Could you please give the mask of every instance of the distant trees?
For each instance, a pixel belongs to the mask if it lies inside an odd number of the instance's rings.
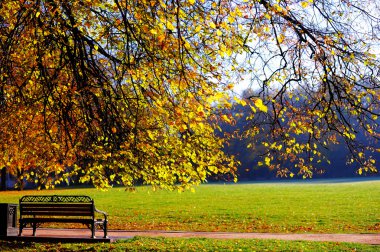
[[[221,150],[227,139],[214,133],[220,122],[234,123],[227,110],[232,106],[228,93],[236,82],[249,79],[256,94],[248,97],[251,102],[236,99],[239,104],[249,106],[252,114],[249,118],[252,126],[244,133],[250,136],[266,133],[263,145],[267,150],[261,162],[271,166],[275,151],[285,160],[292,160],[301,176],[311,176],[313,169],[312,162],[322,159],[322,149],[340,135],[350,148],[353,161],[359,162],[364,170],[376,170],[370,147],[358,145],[354,140],[358,128],[364,129],[369,137],[378,139],[379,133],[376,121],[379,109],[379,63],[376,53],[379,28],[378,1],[334,1],[330,0],[278,1],[261,0],[257,1],[208,0],[168,1],[157,0],[69,1],[43,0],[10,0],[0,3],[0,58],[1,150],[5,155],[1,158],[0,167],[14,164],[30,177],[33,170],[38,170],[38,177],[57,177],[57,181],[64,180],[62,173],[68,176],[80,176],[83,182],[90,181],[101,188],[113,183],[131,185],[136,181],[169,188],[187,187],[205,180],[208,175],[229,173],[235,178],[236,161]],[[275,167],[281,175],[294,175],[287,167]],[[297,141],[293,134],[304,136],[302,144]]]
[[[238,105],[234,105],[230,111],[234,118],[234,125],[221,124],[223,131],[239,136],[229,140],[224,150],[229,154],[235,155],[237,160],[241,163],[238,167],[238,171],[239,180],[252,180],[275,179],[282,176],[281,168],[286,167],[292,173],[294,177],[303,177],[303,175],[297,173],[298,169],[296,165],[295,160],[282,158],[283,153],[280,151],[276,152],[272,151],[270,155],[274,156],[269,165],[265,163],[265,157],[268,151],[268,146],[264,146],[268,139],[267,135],[271,132],[270,123],[264,121],[267,119],[262,115],[261,120],[256,116],[254,122],[246,119],[251,113],[249,108]],[[341,136],[337,135],[336,141],[325,146],[321,151],[322,159],[318,162],[319,159],[311,160],[313,168],[313,178],[326,178],[349,177],[360,176],[360,175],[373,176],[377,174],[369,170],[363,170],[359,176],[360,163],[349,163],[351,152]],[[354,140],[364,146],[374,144],[375,149],[380,148],[380,142],[374,143],[372,139],[368,138],[363,130],[358,129],[357,136]],[[252,128],[253,123],[262,127],[259,133],[252,136],[246,136],[247,129]],[[302,134],[290,133],[297,143],[301,144],[309,140]],[[371,157],[378,162],[380,159],[380,152],[374,152]],[[254,94],[254,90],[245,90],[241,95]],[[296,157],[307,157],[307,152],[303,152]],[[291,175],[287,174],[288,178]]]

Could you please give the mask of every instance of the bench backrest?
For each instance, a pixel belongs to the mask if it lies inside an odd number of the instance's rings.
[[[24,196],[20,199],[19,203],[20,207],[20,216],[30,215],[37,216],[83,216],[94,217],[94,203],[92,199],[87,196],[83,196],[53,195],[39,196],[32,195],[30,196]]]

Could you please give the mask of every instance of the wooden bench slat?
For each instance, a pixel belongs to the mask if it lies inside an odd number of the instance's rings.
[[[70,207],[62,208],[50,207],[46,206],[44,207],[24,207],[20,208],[21,213],[22,212],[27,211],[53,211],[64,212],[77,211],[81,211],[92,212],[92,211],[91,207],[79,207],[81,208],[75,207]]]
[[[90,224],[93,222],[92,219],[77,219],[67,218],[63,218],[58,221],[58,222],[63,223],[77,223]],[[57,218],[23,218],[23,221],[30,223],[28,222],[34,223],[32,222],[40,223],[53,222],[57,222]]]
[[[81,216],[79,215],[88,216],[92,216],[93,214],[92,212],[76,210],[68,211],[70,212],[62,211],[58,211],[40,210],[34,210],[32,211],[22,211],[21,214],[24,215],[39,215],[46,214],[44,215],[55,216],[53,215],[60,216],[66,216],[64,215],[71,216]]]
[[[82,209],[72,209],[61,211],[59,211],[55,209],[50,209],[47,208],[43,209],[25,209],[19,212],[22,214],[22,215],[34,212],[38,212],[55,213],[60,213],[69,214],[73,212],[91,213],[93,213],[93,212]]]
[[[93,204],[83,203],[69,203],[71,204],[63,203],[21,203],[20,205],[23,207],[54,207],[58,208],[75,207],[92,207]]]
[[[93,214],[92,212],[76,211],[66,212],[62,212],[54,211],[56,212],[44,211],[25,211],[24,210],[23,215],[33,215],[38,216],[42,215],[47,216],[93,216]]]

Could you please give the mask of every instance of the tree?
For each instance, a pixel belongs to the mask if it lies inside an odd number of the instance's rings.
[[[270,112],[260,116],[251,117],[252,128],[246,133],[254,137],[259,131],[267,133],[261,143],[267,149],[263,154],[263,161],[258,163],[278,169],[278,174],[284,176],[298,174],[304,177],[311,177],[316,163],[322,162],[326,148],[343,140],[350,151],[351,155],[348,159],[348,163],[357,162],[360,166],[357,173],[370,172],[377,172],[375,161],[371,154],[378,148],[379,130],[379,79],[380,73],[378,51],[380,14],[378,1],[270,1],[262,0],[249,3],[243,21],[250,25],[246,37],[245,47],[247,52],[246,69],[252,73],[250,77],[257,95],[248,96],[253,102],[260,96]],[[283,161],[293,161],[293,169],[271,164],[275,157]],[[357,137],[361,131],[370,139],[367,145]]]
[[[71,149],[67,149],[59,144],[50,140],[45,133],[44,120],[46,120],[38,107],[31,106],[23,108],[21,104],[16,107],[10,106],[5,108],[2,112],[2,116],[0,120],[0,135],[2,140],[0,144],[0,149],[2,154],[0,158],[0,164],[6,167],[10,174],[16,177],[16,188],[22,191],[24,184],[24,180],[37,183],[39,187],[43,186],[47,188],[54,186],[55,182],[61,179],[58,175],[64,172],[64,165],[70,165],[70,153]],[[66,158],[63,158],[63,152]],[[54,135],[54,132],[49,133]]]
[[[80,174],[82,182],[91,181],[100,188],[115,181],[129,186],[138,179],[150,184],[172,187],[178,183],[184,187],[204,181],[210,173],[233,173],[235,165],[233,158],[225,155],[221,150],[224,140],[214,134],[214,125],[220,116],[214,114],[213,103],[227,103],[224,88],[219,82],[224,74],[220,67],[222,63],[218,50],[214,45],[221,43],[221,37],[212,37],[205,25],[212,23],[211,17],[202,17],[212,6],[200,9],[189,2],[168,4],[154,1],[9,1],[2,3],[0,15],[2,19],[1,32],[2,49],[1,62],[1,89],[5,98],[3,107],[35,108],[43,118],[44,139],[66,148],[59,148],[61,164],[74,164],[70,174]],[[11,132],[9,126],[3,126],[4,133]],[[25,154],[18,150],[20,158],[25,158]],[[75,161],[71,162],[73,156],[66,153],[75,153]],[[4,146],[7,151],[14,152],[9,146]],[[19,141],[30,142],[25,137]]]
[[[77,0],[58,0],[10,1],[0,3],[0,24],[1,48],[0,69],[2,106],[39,113],[44,127],[38,127],[38,135],[43,134],[44,141],[58,145],[59,163],[71,168],[65,172],[69,175],[79,174],[83,182],[90,181],[101,187],[114,182],[130,185],[137,181],[172,188],[179,184],[182,188],[205,180],[208,175],[219,173],[234,173],[236,162],[221,151],[226,139],[215,133],[220,121],[232,123],[232,117],[225,112],[231,105],[229,92],[235,82],[247,77],[260,88],[255,96],[248,97],[252,102],[236,99],[238,103],[252,106],[252,128],[246,132],[251,136],[269,129],[263,162],[270,166],[273,156],[271,152],[281,152],[284,159],[295,159],[301,175],[310,176],[312,168],[301,152],[318,156],[326,141],[334,141],[336,134],[343,136],[357,161],[366,169],[374,170],[373,159],[367,158],[364,147],[354,145],[355,127],[364,127],[372,137],[378,137],[377,125],[373,123],[378,115],[378,59],[370,42],[378,41],[378,23],[377,2],[363,6],[364,2],[323,0],[317,1],[275,1],[191,0],[185,1],[141,0]],[[306,143],[297,143],[291,134],[303,134],[309,137]],[[369,22],[371,29],[355,30],[361,21]],[[290,174],[289,169],[278,167],[281,174]],[[9,128],[3,126],[3,132],[10,132]],[[355,126],[350,125],[355,120],[359,121]]]

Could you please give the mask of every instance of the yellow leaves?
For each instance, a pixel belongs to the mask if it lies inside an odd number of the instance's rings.
[[[53,143],[52,146],[56,149],[60,149],[60,148],[59,144],[55,143]]]
[[[281,13],[285,12],[287,11],[283,9],[280,5],[276,3],[276,4],[273,5],[275,11]]]
[[[251,110],[253,113],[252,112],[252,117],[253,119],[254,115],[257,111],[255,107],[250,105],[249,105],[251,109]]]
[[[181,124],[179,128],[180,132],[185,132],[188,128],[186,124]]]
[[[224,44],[220,44],[219,46],[220,50],[220,53],[222,53],[226,52],[227,49],[225,45]],[[223,55],[224,54],[220,55],[223,56]]]
[[[254,102],[255,106],[261,111],[267,113],[268,109],[266,105],[264,105],[262,100],[259,98],[257,98]]]
[[[202,106],[198,106],[197,110],[197,114],[198,116],[203,117],[206,115]]]
[[[263,166],[264,164],[268,167],[270,167],[271,163],[271,158],[267,156],[264,158],[264,163],[261,161],[260,161],[256,164],[259,166]]]
[[[150,32],[151,34],[156,35],[157,35],[157,31],[155,29],[151,29]]]
[[[110,180],[113,181],[114,181],[116,175],[115,174],[111,174],[113,175],[110,175]]]
[[[346,132],[347,131],[343,132],[343,135],[348,138],[352,140],[353,140],[357,137],[356,136],[354,133]]]
[[[277,38],[278,42],[281,43],[284,41],[285,37],[283,34],[280,34]]]
[[[216,26],[214,22],[212,20],[209,24],[209,25],[212,29],[216,29]]]
[[[159,0],[160,6],[164,9],[166,9],[167,5],[163,2],[165,1]]]
[[[237,97],[233,97],[234,101],[238,104],[243,105],[241,106],[246,106],[247,104],[247,103],[244,99],[240,99]]]
[[[232,24],[235,20],[235,18],[231,16],[228,16],[227,21],[228,19],[228,22]]]
[[[167,21],[166,25],[167,29],[171,30],[172,31],[176,30],[175,29],[175,28],[171,22]]]
[[[188,1],[192,6],[195,2],[195,0],[188,0]]]
[[[35,17],[38,18],[39,17],[41,13],[38,11],[37,13],[36,11]]]
[[[310,1],[305,1],[301,2],[302,9],[303,8],[307,8],[310,4],[311,3],[314,1],[310,0],[312,1],[308,0]]]
[[[362,175],[363,171],[362,168],[359,168],[358,170],[358,174],[361,175]]]
[[[268,166],[269,167],[271,162],[271,158],[269,157],[265,157],[264,161],[266,166]]]
[[[201,31],[202,27],[201,25],[197,25],[194,31],[196,32],[194,33],[197,33]]]
[[[223,114],[221,117],[223,120],[224,121],[228,123],[231,123],[231,121],[229,117],[227,115]]]
[[[231,56],[232,54],[232,50],[229,48],[227,48],[226,52],[227,56]]]

